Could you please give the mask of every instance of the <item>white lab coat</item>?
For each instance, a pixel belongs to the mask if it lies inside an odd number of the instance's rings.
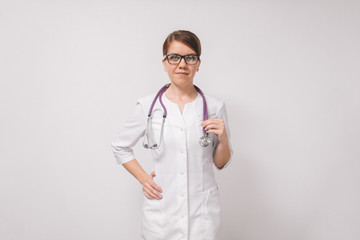
[[[146,240],[168,240],[187,239],[194,240],[207,239],[216,240],[220,239],[221,208],[218,187],[214,177],[213,168],[213,158],[218,142],[216,135],[210,134],[212,144],[205,148],[200,146],[199,139],[203,134],[201,124],[203,120],[203,102],[199,92],[195,100],[186,104],[182,113],[176,103],[172,102],[163,93],[162,100],[167,109],[167,116],[164,127],[163,137],[159,148],[155,150],[149,150],[153,163],[153,169],[157,175],[153,179],[163,190],[161,200],[144,198],[143,207],[143,229],[141,237]],[[125,123],[112,143],[113,152],[118,163],[122,164],[136,158],[132,149],[140,139],[142,145],[147,121],[147,115],[155,94],[138,99],[134,113]],[[226,110],[224,102],[218,100],[205,94],[208,108],[208,118],[220,118],[224,120],[227,133],[230,139],[230,133]],[[158,99],[153,109],[153,122],[149,133],[149,138],[159,142],[163,110]],[[231,156],[234,154],[230,142]]]

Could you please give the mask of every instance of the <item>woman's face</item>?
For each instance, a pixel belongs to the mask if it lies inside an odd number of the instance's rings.
[[[177,85],[182,85],[182,84],[191,82],[192,83],[196,72],[199,70],[199,65],[200,67],[201,60],[200,60],[194,65],[190,65],[186,64],[184,59],[181,59],[180,63],[176,64],[169,64],[167,60],[163,59],[163,63],[165,72],[167,72],[169,77],[171,80],[171,82],[176,84]],[[167,54],[177,54],[181,55],[196,54],[195,51],[190,48],[186,45],[181,42],[175,40],[170,43],[170,44],[168,48]]]

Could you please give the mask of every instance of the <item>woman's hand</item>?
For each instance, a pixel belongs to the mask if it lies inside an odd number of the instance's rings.
[[[209,133],[213,133],[216,134],[219,141],[219,143],[216,149],[216,151],[213,159],[214,163],[218,169],[222,169],[230,159],[231,155],[231,149],[230,151],[229,141],[225,126],[224,121],[223,119],[217,119],[213,118],[202,122],[200,126],[205,127],[205,131]]]
[[[224,143],[228,142],[228,138],[224,122],[224,120],[219,118],[212,118],[204,121],[201,124],[202,127],[205,127],[205,131],[209,133],[213,133],[216,134],[217,138],[218,138],[219,142]]]
[[[153,181],[153,177],[157,175],[155,174],[154,170],[151,174],[146,176],[142,182],[144,195],[148,198],[151,199],[157,199],[159,200],[163,197],[162,196],[160,193],[162,192],[162,189]]]

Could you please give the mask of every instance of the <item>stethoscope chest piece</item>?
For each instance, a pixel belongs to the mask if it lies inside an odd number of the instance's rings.
[[[211,142],[211,140],[209,136],[208,137],[208,133],[205,134],[201,137],[199,142],[202,147],[207,147]]]

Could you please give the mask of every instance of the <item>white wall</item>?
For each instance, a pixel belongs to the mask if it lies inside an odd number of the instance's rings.
[[[0,103],[1,110],[0,143],[0,240],[56,240],[81,239],[92,240],[139,239],[142,193],[140,184],[121,166],[117,164],[109,146],[121,124],[132,114],[137,98],[157,91],[169,79],[161,66],[162,44],[167,35],[174,30],[185,29],[195,32],[203,42],[202,66],[194,82],[210,95],[224,100],[227,105],[235,155],[232,163],[225,171],[216,172],[223,204],[224,240],[360,240],[360,192],[359,188],[360,174],[360,126],[359,67],[360,45],[360,3],[356,1],[161,1],[79,1],[49,1],[1,0],[0,5]],[[136,146],[136,157],[147,170],[150,166],[148,152]]]

